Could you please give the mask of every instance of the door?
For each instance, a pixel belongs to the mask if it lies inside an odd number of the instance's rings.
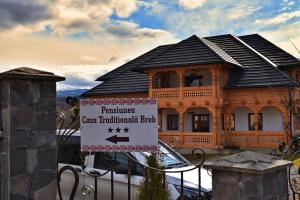
[[[193,132],[209,132],[209,125],[210,123],[209,118],[209,114],[193,114],[193,118],[192,122]]]

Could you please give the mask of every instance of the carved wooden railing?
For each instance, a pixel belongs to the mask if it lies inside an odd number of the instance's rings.
[[[193,87],[173,88],[166,88],[156,89],[152,89],[152,98],[163,99],[167,99],[186,98],[195,98],[212,97],[213,95],[213,91],[212,86],[202,86],[200,87]]]
[[[174,99],[179,98],[179,89],[177,88],[164,88],[162,89],[153,89],[152,94],[152,98],[163,99]]]
[[[233,132],[225,133],[224,136],[224,144],[222,145],[230,145],[242,147],[255,147],[253,148],[260,147],[278,147],[279,143],[282,141],[286,141],[286,136],[283,131],[231,131]]]
[[[184,132],[170,131],[168,132],[159,132],[159,138],[166,143],[169,144],[173,141],[174,137],[176,137],[179,139],[180,143],[180,147],[196,147],[211,148],[215,148],[216,146],[216,139],[214,134],[210,132]]]
[[[184,87],[183,90],[183,98],[196,98],[207,97],[211,97],[212,95],[212,87],[210,86],[203,86],[199,87]]]

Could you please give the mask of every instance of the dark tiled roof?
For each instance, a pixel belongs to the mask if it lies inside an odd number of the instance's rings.
[[[160,54],[165,51],[169,48],[172,47],[172,44],[168,45],[163,45],[155,48],[149,51],[134,59],[115,69],[111,71],[96,79],[96,81],[105,81],[118,75],[125,72],[126,71],[130,71],[134,68],[139,66],[146,61]]]
[[[270,60],[278,66],[281,67],[289,66],[293,66],[297,65],[300,66],[300,60],[291,55],[274,44],[257,34],[254,34],[250,35],[240,36],[239,38],[245,42],[250,46]]]
[[[206,39],[215,43],[216,44],[233,58],[244,67],[244,70],[240,70],[232,69],[229,80],[225,88],[251,87],[256,87],[279,86],[291,86],[296,85],[296,82],[292,80],[285,74],[275,67],[270,63],[250,48],[237,38],[231,35],[223,35],[219,36],[207,37]]]
[[[210,41],[203,38],[200,39],[208,46],[217,54],[224,60],[229,63],[231,63],[237,66],[244,67],[240,64],[235,60],[228,54],[223,50],[217,46],[217,45]]]
[[[295,62],[291,57],[287,58],[290,55],[272,44],[268,46],[275,49],[261,48],[250,41],[250,36],[242,36],[238,38],[231,35],[223,35],[204,38],[200,38],[193,36],[176,44],[170,45],[160,46],[119,67],[112,71],[98,78],[97,81],[105,81],[82,95],[83,97],[91,96],[127,93],[139,93],[148,91],[148,84],[147,75],[136,71],[137,68],[141,69],[150,67],[158,67],[181,66],[191,64],[222,63],[230,63],[234,65],[227,83],[226,88],[253,87],[292,86],[297,84],[275,66],[259,54],[261,54],[279,66],[285,66]],[[273,57],[271,52],[274,52],[277,56]],[[256,39],[262,36],[256,35]],[[283,51],[279,54],[279,50]],[[285,58],[277,58],[282,56]]]
[[[138,66],[147,60],[152,58],[163,52],[167,49],[173,45],[165,45],[163,46],[159,46],[129,62],[102,76],[97,79],[97,81],[104,81],[104,82],[89,90],[80,96],[90,96],[103,95],[121,93],[133,93],[148,92],[148,78],[146,74],[134,71],[131,70]]]
[[[208,40],[198,38],[198,37],[194,35],[174,45],[163,53],[159,55],[154,58],[149,60],[136,69],[141,70],[154,68],[169,67],[181,66],[201,64],[226,63],[230,63],[234,65],[242,66],[227,54],[211,42],[207,41]]]

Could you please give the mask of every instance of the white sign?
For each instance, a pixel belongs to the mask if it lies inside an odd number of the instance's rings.
[[[158,136],[157,101],[154,99],[149,99],[130,98],[126,99],[80,99],[80,118],[81,140],[81,151],[112,151],[114,152],[119,151],[147,151],[156,152],[158,149]]]

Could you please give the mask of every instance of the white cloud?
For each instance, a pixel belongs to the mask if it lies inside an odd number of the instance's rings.
[[[138,1],[134,0],[126,0],[128,1],[120,0],[113,0],[114,4],[113,6],[115,10],[117,15],[120,17],[124,18],[128,17],[138,9]]]
[[[253,22],[252,15],[260,9],[261,9],[261,3],[257,1],[249,1],[243,0],[238,4],[230,0],[226,3],[220,0],[210,1],[202,8],[196,10],[184,11],[179,11],[171,12],[166,15],[167,28],[178,35],[182,35],[186,36],[194,34],[198,34],[200,36],[205,36],[214,35],[219,33],[224,34],[233,33],[237,30],[241,30],[244,27],[248,28]]]
[[[296,2],[292,1],[287,4],[290,6],[292,6],[296,4],[294,3]]]
[[[266,19],[259,19],[255,20],[256,25],[257,24],[264,25],[268,25],[284,23],[291,19],[295,17],[300,17],[300,9],[299,11],[289,12],[282,13],[272,18]]]
[[[207,1],[208,0],[179,0],[179,2],[178,2],[180,6],[181,6],[185,9],[188,10],[192,10],[203,6]]]
[[[178,2],[180,6],[181,6],[185,9],[190,10],[198,8],[203,6],[207,1],[208,0],[179,0],[179,2]]]
[[[165,5],[161,3],[157,0],[153,0],[155,1],[147,2],[142,2],[142,6],[143,6],[149,9],[150,13],[148,13],[152,15],[156,14],[160,14],[166,11],[167,9],[166,5]]]
[[[300,34],[299,36],[300,28],[300,23],[299,21],[291,24],[285,24],[281,26],[276,30],[264,31],[260,32],[260,34],[269,40],[283,49],[296,57],[300,57],[299,53],[294,47],[289,40],[291,40],[298,49],[300,49]]]

